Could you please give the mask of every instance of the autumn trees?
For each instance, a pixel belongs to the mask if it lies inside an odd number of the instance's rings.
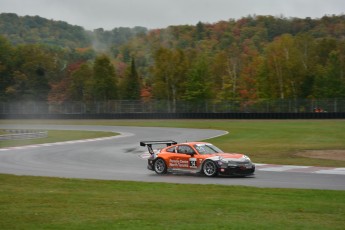
[[[237,21],[221,22],[213,24],[205,24],[200,22],[193,28],[185,26],[173,27],[163,30],[150,32],[147,37],[151,46],[137,47],[147,49],[156,50],[153,56],[154,60],[150,68],[154,70],[148,74],[143,72],[144,77],[152,79],[154,87],[152,93],[154,99],[167,99],[174,109],[175,100],[191,101],[195,99],[216,101],[232,100],[286,99],[321,98],[344,98],[345,81],[343,74],[345,70],[343,43],[341,36],[345,37],[345,32],[335,32],[332,28],[341,28],[345,25],[344,16],[334,17],[330,20],[325,17],[319,20],[305,19],[292,19],[258,16],[243,18]],[[183,54],[185,61],[179,64],[176,59],[178,52]],[[209,95],[201,97],[201,93],[206,88]],[[182,41],[189,46],[181,46]],[[334,21],[338,25],[331,25]],[[208,73],[201,76],[201,72]],[[204,84],[200,84],[203,80]]]
[[[344,58],[343,41],[339,42],[334,39],[325,38],[321,39],[313,39],[309,36],[304,34],[294,37],[288,34],[284,34],[276,39],[268,45],[265,55],[265,64],[261,67],[264,69],[262,73],[262,84],[265,88],[264,92],[266,97],[283,99],[288,98],[343,98],[345,88],[344,75],[345,65]]]
[[[87,102],[117,100],[163,100],[167,105],[168,111],[176,112],[179,100],[186,102],[197,111],[200,102],[209,101],[216,103],[224,101],[248,101],[253,102],[263,99],[290,99],[345,98],[345,16],[326,16],[320,19],[279,18],[271,16],[250,16],[235,20],[222,21],[211,24],[199,22],[195,25],[171,26],[165,29],[147,30],[141,27],[130,28],[116,28],[111,31],[99,29],[82,34],[80,27],[69,27],[63,23],[55,24],[39,18],[25,18],[28,23],[22,23],[22,19],[10,14],[0,18],[12,18],[12,24],[16,22],[25,27],[25,34],[30,33],[39,44],[30,44],[11,26],[0,24],[0,32],[5,35],[0,37],[0,97],[2,101],[29,100],[36,100],[52,102],[77,101]],[[60,28],[56,33],[64,39],[51,44],[47,43],[50,38],[43,38],[45,31],[51,31],[50,26]],[[63,35],[62,27],[67,28],[67,34]],[[82,39],[79,44],[75,37]],[[36,31],[33,27],[40,25]],[[68,42],[70,36],[72,41]]]
[[[185,89],[186,76],[188,69],[189,65],[183,51],[179,49],[175,50],[160,47],[154,55],[154,60],[155,64],[152,68],[151,72],[153,76],[152,91],[154,98],[167,100],[169,109],[170,111],[174,111],[176,107],[176,101],[181,99],[183,93]]]
[[[3,91],[1,93],[3,101],[9,98],[12,100],[30,100],[45,101],[50,91],[49,81],[54,78],[58,71],[58,65],[54,57],[56,57],[56,53],[47,47],[43,47],[38,45],[26,45],[24,46],[12,47],[8,49],[4,46],[0,48],[2,53],[4,54],[1,61],[3,64],[7,63],[7,65],[3,67],[5,72],[1,75]]]

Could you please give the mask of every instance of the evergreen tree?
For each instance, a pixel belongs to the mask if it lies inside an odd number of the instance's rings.
[[[100,55],[102,56],[97,57],[94,63],[93,72],[93,98],[94,100],[105,101],[115,99],[119,98],[118,97],[117,78],[114,67],[110,61],[109,57],[105,55]]]
[[[196,40],[203,40],[204,38],[204,27],[203,23],[199,21],[196,26]]]
[[[128,67],[124,81],[123,87],[123,91],[122,98],[126,100],[139,100],[140,98],[140,80],[136,69],[135,62],[134,58],[132,58],[131,63],[132,64]]]

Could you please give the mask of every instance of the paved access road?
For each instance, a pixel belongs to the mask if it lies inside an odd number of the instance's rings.
[[[255,175],[247,178],[230,178],[226,177],[210,178],[198,175],[172,174],[160,176],[146,169],[146,161],[145,156],[146,148],[139,146],[139,141],[146,140],[175,140],[180,142],[201,140],[225,134],[225,131],[213,130],[187,129],[175,128],[155,128],[108,126],[78,126],[56,125],[0,125],[0,129],[7,128],[17,129],[70,130],[85,130],[108,131],[116,132],[122,134],[114,137],[86,140],[8,148],[0,148],[0,173],[20,175],[46,176],[72,178],[77,178],[155,182],[202,184],[240,185],[261,187],[323,189],[340,190],[345,190],[345,168],[334,169],[320,168],[313,170],[307,170],[311,167],[278,166],[259,164]]]

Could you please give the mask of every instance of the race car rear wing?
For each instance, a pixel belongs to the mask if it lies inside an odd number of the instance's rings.
[[[177,142],[176,141],[168,140],[166,141],[142,141],[140,142],[140,146],[147,146],[149,152],[152,156],[154,153],[152,146],[153,145],[157,145],[166,144],[166,146],[169,146],[177,144]]]

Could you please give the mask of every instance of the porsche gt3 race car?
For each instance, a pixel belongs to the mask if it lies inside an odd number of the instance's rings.
[[[183,172],[202,173],[210,177],[221,175],[248,176],[255,173],[255,164],[253,164],[248,156],[236,153],[225,153],[214,145],[204,142],[196,142],[178,143],[174,141],[141,141],[139,146],[147,146],[149,152],[151,156],[149,158],[147,168],[150,170],[154,171],[158,174],[165,174],[169,172]],[[152,145],[166,145],[165,147],[159,150],[154,150]]]

